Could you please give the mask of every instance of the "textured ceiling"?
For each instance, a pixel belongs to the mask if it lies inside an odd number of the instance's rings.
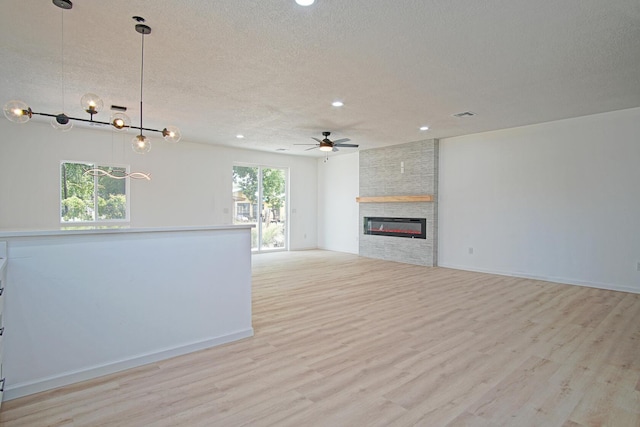
[[[292,0],[249,1],[74,0],[73,10],[63,12],[48,0],[23,0],[4,3],[0,20],[0,105],[13,98],[25,101],[36,111],[55,113],[62,110],[61,50],[64,46],[64,101],[66,114],[84,117],[78,101],[85,92],[98,93],[106,105],[125,105],[134,122],[139,121],[140,35],[134,31],[133,15],[143,16],[154,31],[145,38],[144,127],[180,126],[184,140],[272,151],[285,148],[289,154],[323,155],[292,144],[309,143],[323,131],[332,131],[332,138],[350,138],[364,149],[418,140],[468,134],[640,106],[640,2],[636,0],[485,0],[317,0],[313,7],[300,7]],[[453,113],[475,111],[475,117],[455,118]],[[344,100],[344,108],[331,107],[332,100]],[[108,110],[95,118],[108,121]],[[64,13],[64,44],[60,39]],[[431,126],[429,131],[418,130],[424,124]],[[238,132],[246,136],[243,140],[235,139]]]

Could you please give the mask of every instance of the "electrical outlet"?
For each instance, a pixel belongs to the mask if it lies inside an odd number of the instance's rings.
[[[475,253],[474,252],[474,251],[473,247],[469,247],[468,249],[468,253],[471,254]]]
[[[228,214],[229,213],[229,209],[227,208],[223,208],[223,212],[224,214]]]
[[[637,262],[637,271],[640,271],[640,262]]]

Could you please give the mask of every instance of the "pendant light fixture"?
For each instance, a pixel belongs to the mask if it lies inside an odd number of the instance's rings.
[[[151,174],[143,172],[130,172],[132,173],[123,172],[117,171],[119,172],[112,171],[110,172],[100,168],[92,168],[84,171],[84,174],[95,177],[108,177],[113,179],[122,180],[127,178],[134,179],[141,179],[151,181]]]
[[[55,114],[36,112],[31,109],[24,101],[12,100],[6,103],[3,109],[4,114],[7,119],[16,123],[26,123],[35,115],[51,117],[51,123],[54,128],[64,131],[70,130],[74,121],[113,126],[116,131],[125,131],[129,129],[139,130],[139,134],[132,140],[132,147],[135,152],[143,154],[150,151],[151,145],[149,138],[143,135],[143,131],[161,133],[164,139],[169,142],[176,143],[180,141],[182,135],[176,126],[167,126],[161,130],[143,127],[142,104],[144,69],[144,36],[151,33],[151,28],[147,25],[143,24],[144,18],[135,15],[133,19],[137,22],[135,29],[142,37],[142,50],[140,84],[140,126],[133,126],[130,119],[124,112],[120,111],[113,114],[108,122],[94,120],[94,115],[98,114],[103,108],[104,104],[100,97],[92,93],[85,94],[81,99],[81,105],[84,111],[89,114],[89,118],[69,117],[64,111],[64,16],[62,23],[62,77],[63,111]],[[69,0],[52,0],[53,4],[62,9],[63,16],[65,10],[71,10],[74,4]],[[127,108],[118,107],[123,111]]]
[[[141,132],[132,139],[132,147],[133,151],[142,154],[149,152],[151,148],[151,144],[150,139],[143,135],[143,130],[151,130],[143,127],[143,93],[144,71],[144,40],[145,36],[151,33],[151,29],[148,25],[144,24],[145,19],[139,16],[134,16],[133,18],[137,23],[135,26],[135,30],[141,34],[141,62],[140,85],[140,126],[136,128]],[[165,140],[169,142],[177,142],[182,138],[179,129],[174,126],[168,126],[159,132],[161,132]]]
[[[139,135],[135,136],[132,141],[132,147],[133,151],[142,154],[149,152],[151,148],[151,144],[149,139],[143,135],[143,89],[144,67],[144,37],[151,33],[151,27],[142,23],[146,21],[143,17],[135,16],[132,18],[138,22],[135,26],[136,31],[141,34],[141,61],[140,84],[140,131]]]

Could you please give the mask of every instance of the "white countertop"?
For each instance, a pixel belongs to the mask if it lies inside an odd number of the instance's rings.
[[[237,225],[185,226],[181,227],[160,227],[138,228],[129,228],[125,227],[117,228],[93,228],[73,229],[69,228],[65,229],[35,230],[4,230],[0,229],[0,239],[4,238],[23,237],[54,236],[85,235],[124,234],[131,233],[153,233],[176,232],[203,231],[231,230],[246,229],[251,229],[256,225],[250,224],[239,224]]]

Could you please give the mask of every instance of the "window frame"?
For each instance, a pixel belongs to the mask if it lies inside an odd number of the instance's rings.
[[[59,221],[62,227],[105,225],[127,225],[130,221],[130,179],[125,177],[125,218],[119,219],[98,219],[98,177],[94,175],[94,183],[93,204],[95,215],[95,219],[91,221],[84,220],[80,221],[64,221],[62,214],[62,189],[63,191],[62,169],[64,164],[81,164],[89,166],[91,168],[98,168],[102,167],[109,168],[118,168],[125,169],[126,173],[130,173],[130,165],[126,164],[111,163],[105,162],[96,162],[77,160],[62,160],[59,165],[58,172],[58,197],[59,201],[58,212]]]

